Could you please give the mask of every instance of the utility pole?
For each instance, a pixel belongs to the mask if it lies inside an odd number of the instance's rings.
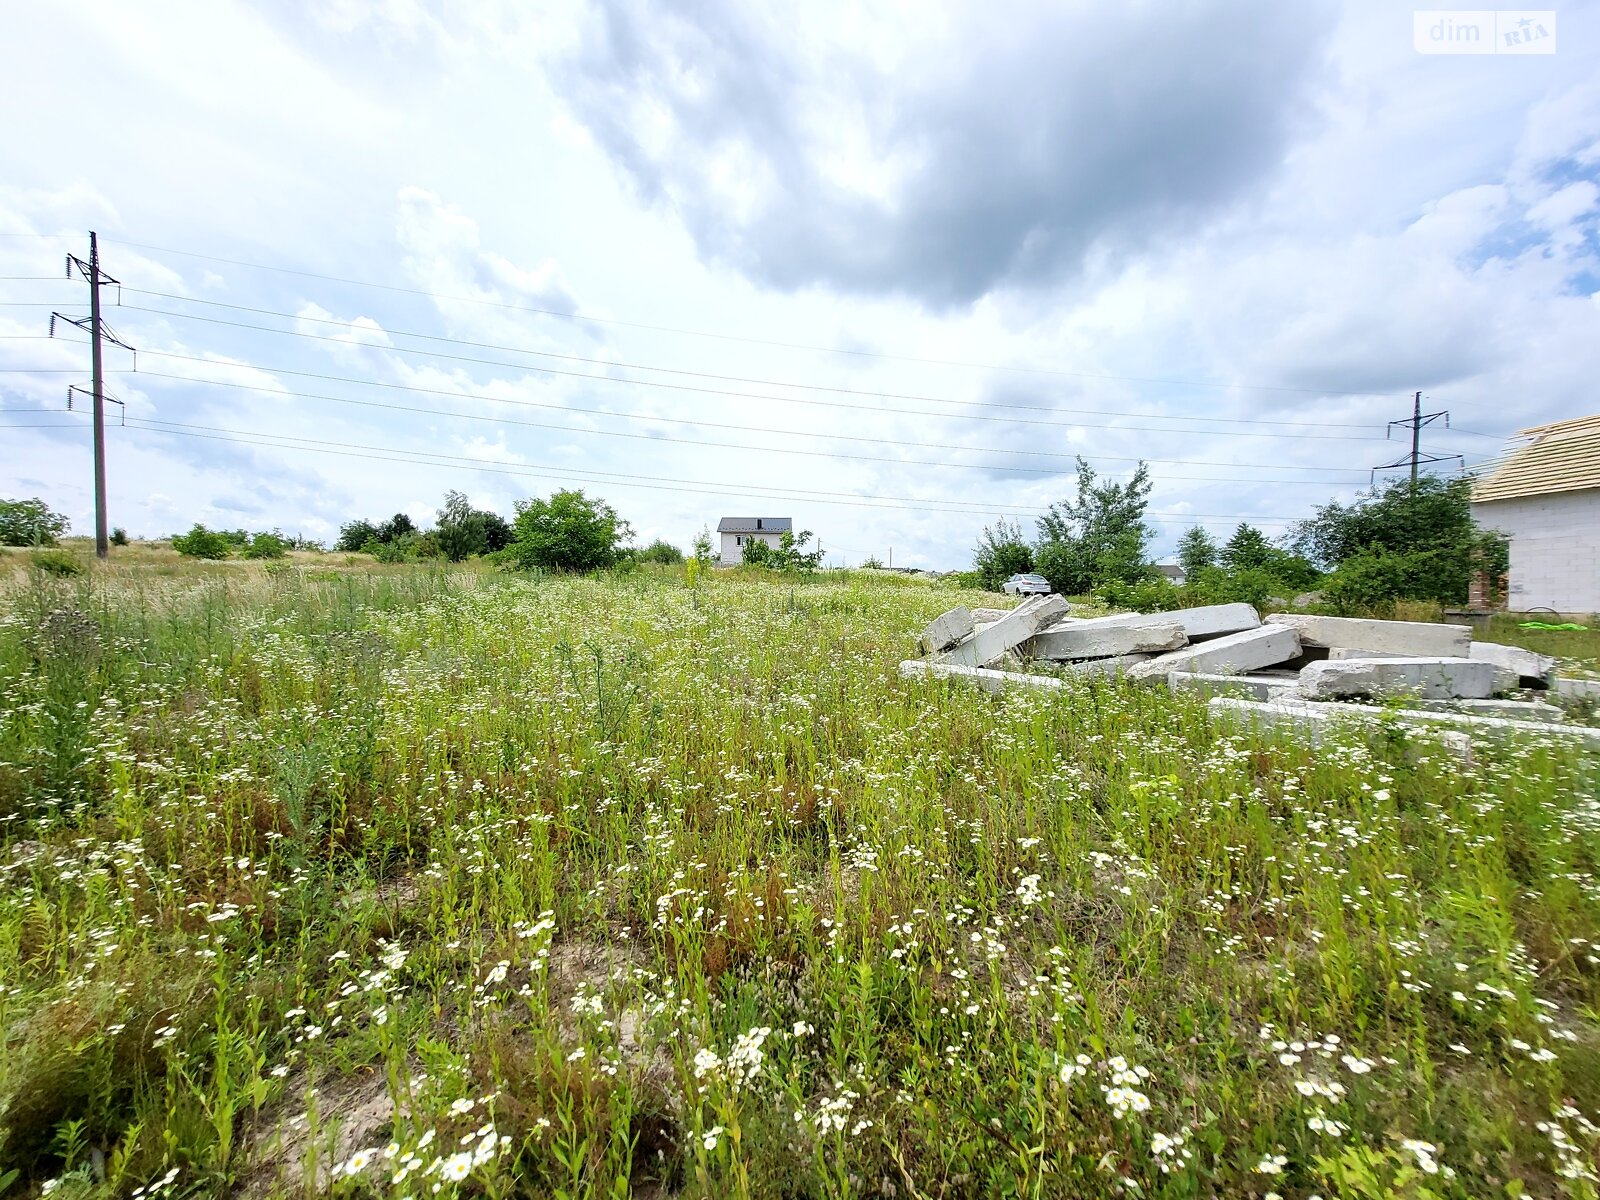
[[[1419,465],[1450,460],[1464,460],[1460,454],[1439,455],[1425,454],[1420,449],[1420,436],[1422,428],[1440,418],[1444,420],[1445,427],[1449,428],[1449,411],[1443,410],[1423,415],[1421,408],[1422,391],[1418,390],[1414,395],[1413,413],[1411,418],[1392,421],[1386,426],[1386,440],[1394,431],[1396,426],[1408,427],[1411,432],[1411,450],[1409,454],[1393,462],[1373,468],[1371,473],[1374,480],[1377,471],[1409,466],[1410,474],[1410,491],[1414,495],[1417,488]]]
[[[88,281],[90,290],[90,315],[87,320],[52,312],[49,335],[54,336],[57,320],[69,323],[90,333],[92,374],[91,391],[93,399],[93,452],[96,528],[96,555],[102,560],[109,556],[109,538],[106,469],[104,406],[106,398],[103,383],[102,338],[129,350],[133,349],[104,326],[100,316],[101,306],[100,287],[108,283],[120,286],[120,282],[100,271],[96,233],[90,230],[90,254],[88,262],[70,253],[65,261],[68,279],[76,271]],[[68,388],[69,409],[73,391],[82,389]]]

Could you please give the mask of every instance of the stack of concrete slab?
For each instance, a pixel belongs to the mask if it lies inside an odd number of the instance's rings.
[[[1600,731],[1569,725],[1560,707],[1531,700],[1493,698],[1520,689],[1546,689],[1558,703],[1573,704],[1600,697],[1600,680],[1558,679],[1554,659],[1516,647],[1473,641],[1469,626],[1276,613],[1264,621],[1249,604],[1213,605],[1169,612],[1076,619],[1060,596],[1031,597],[1010,610],[952,609],[927,627],[918,644],[925,658],[900,664],[906,677],[964,678],[992,692],[1012,685],[1057,689],[1073,677],[1125,675],[1134,680],[1162,681],[1173,691],[1208,696],[1219,713],[1258,713],[1265,722],[1317,728],[1340,716],[1366,718],[1385,714],[1423,725],[1460,727],[1480,731],[1578,730],[1572,736],[1600,742]],[[1025,670],[1029,660],[1050,666],[1050,675]],[[1399,709],[1360,703],[1374,699],[1402,702]]]

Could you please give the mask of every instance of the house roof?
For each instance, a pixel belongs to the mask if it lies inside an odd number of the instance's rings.
[[[1473,501],[1483,502],[1554,493],[1600,488],[1600,415],[1532,427],[1519,431],[1516,437],[1532,439],[1529,443],[1511,452],[1492,471],[1481,475],[1473,491]]]
[[[780,533],[792,530],[792,517],[724,517],[719,521],[718,533],[772,532]]]

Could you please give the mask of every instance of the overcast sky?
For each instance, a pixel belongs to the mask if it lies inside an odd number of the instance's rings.
[[[140,353],[111,349],[109,466],[112,523],[157,536],[200,522],[334,537],[341,522],[402,511],[427,522],[451,487],[509,516],[517,499],[575,485],[609,500],[639,533],[684,545],[723,515],[790,516],[819,535],[832,563],[892,552],[895,565],[963,567],[985,522],[1032,515],[1070,490],[1075,453],[1114,477],[1150,460],[1158,554],[1193,520],[1224,535],[1245,518],[1274,534],[1410,448],[1383,438],[1418,389],[1454,426],[1429,428],[1424,448],[1486,461],[1518,427],[1600,412],[1600,4],[1563,6],[1553,55],[1420,55],[1411,10],[1391,3],[807,4],[352,0],[250,5],[221,0],[51,1],[0,15],[0,496],[38,495],[92,534],[91,449],[81,400],[65,412],[67,386],[88,381],[88,348],[76,330],[45,341],[50,312],[86,313],[86,285],[62,280],[62,258],[100,233],[110,327]]]

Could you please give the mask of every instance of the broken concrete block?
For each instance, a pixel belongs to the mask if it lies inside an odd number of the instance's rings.
[[[1057,661],[1104,658],[1130,654],[1159,652],[1181,648],[1189,642],[1182,626],[1175,621],[1155,622],[1147,624],[1104,624],[1117,618],[1098,618],[1086,620],[1059,622],[1039,632],[1023,646],[1023,653],[1030,658]]]
[[[1600,679],[1576,678],[1558,678],[1554,681],[1553,689],[1563,700],[1600,700]]]
[[[1490,662],[1515,674],[1518,681],[1511,686],[1521,685],[1542,688],[1547,688],[1556,665],[1556,659],[1519,647],[1487,642],[1472,642],[1468,656],[1472,659]]]
[[[1377,651],[1348,647],[1335,647],[1328,650],[1328,660],[1338,661],[1368,659],[1397,658],[1412,657],[1406,653]]]
[[[1361,712],[1354,711],[1368,706],[1274,702],[1268,703],[1221,696],[1210,699],[1207,706],[1213,714],[1230,718],[1260,729],[1288,729],[1305,736],[1312,746],[1320,745],[1325,735],[1351,723],[1369,725],[1377,723],[1373,714],[1384,714],[1390,710],[1374,708]],[[1471,737],[1463,731],[1439,730],[1431,733],[1431,738],[1467,767],[1473,763]]]
[[[976,629],[947,651],[940,660],[949,664],[976,667],[986,666],[1033,636],[1044,623],[1066,613],[1068,605],[1060,596],[1052,595],[1031,597],[997,621]]]
[[[1258,614],[1251,605],[1243,603],[1230,603],[1146,614],[1130,613],[1092,619],[1102,623],[1103,627],[1158,624],[1175,622],[1182,626],[1190,641],[1213,638],[1256,628],[1262,624]]]
[[[1459,712],[1411,708],[1400,709],[1349,702],[1320,702],[1292,696],[1275,702],[1276,707],[1293,708],[1306,708],[1338,714],[1353,714],[1372,719],[1393,718],[1409,724],[1442,725],[1469,730],[1480,734],[1531,733],[1547,739],[1554,738],[1585,742],[1600,748],[1600,728],[1478,715]]]
[[[1372,696],[1409,691],[1427,699],[1486,698],[1494,693],[1496,681],[1495,664],[1458,658],[1415,657],[1326,661],[1309,664],[1301,670],[1298,692],[1308,699],[1334,699],[1353,696]]]
[[[1467,657],[1472,634],[1469,627],[1420,622],[1387,621],[1287,613],[1278,613],[1267,617],[1266,624],[1293,627],[1299,634],[1303,645],[1309,648],[1350,648],[1425,657]]]
[[[1174,671],[1168,673],[1168,686],[1174,693],[1190,692],[1208,696],[1242,696],[1260,701],[1270,701],[1293,692],[1297,686],[1297,680],[1293,678],[1270,677],[1257,674],[1243,675],[1203,674]]]
[[[940,653],[975,631],[975,623],[973,611],[964,606],[959,606],[946,612],[928,625],[919,639],[918,646],[924,654]]]
[[[976,608],[971,610],[974,620],[978,624],[987,624],[992,623],[1006,616],[1012,610],[1006,609]]]
[[[899,674],[905,678],[950,678],[968,681],[991,693],[998,693],[1008,686],[1024,686],[1046,689],[1060,689],[1063,685],[1061,680],[1053,677],[917,660],[906,660],[899,664]]]
[[[1170,671],[1200,673],[1239,674],[1271,666],[1295,657],[1300,653],[1300,642],[1295,630],[1286,626],[1262,626],[1227,635],[1160,656],[1130,669],[1130,678],[1165,678]]]
[[[1559,707],[1542,701],[1527,701],[1492,699],[1420,700],[1414,701],[1414,707],[1431,711],[1457,711],[1470,715],[1564,724],[1567,715]]]

